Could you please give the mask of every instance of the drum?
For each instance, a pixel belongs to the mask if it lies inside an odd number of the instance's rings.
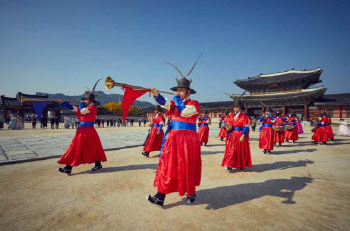
[[[293,130],[295,127],[296,126],[290,125],[285,125],[285,129],[288,130]]]
[[[282,126],[274,126],[274,130],[277,132],[279,132],[284,131],[284,127]]]

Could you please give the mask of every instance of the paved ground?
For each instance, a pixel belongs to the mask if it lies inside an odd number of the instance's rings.
[[[326,146],[310,144],[310,133],[304,134],[297,144],[288,144],[273,151],[272,155],[264,155],[258,148],[257,133],[251,133],[251,143],[253,168],[242,172],[227,172],[220,166],[223,156],[224,144],[212,136],[210,140],[210,146],[202,148],[203,175],[201,185],[197,189],[198,200],[192,205],[185,204],[184,200],[175,193],[168,195],[163,209],[151,205],[145,199],[146,195],[155,193],[156,189],[152,185],[159,158],[146,158],[141,155],[141,147],[125,149],[107,152],[108,161],[104,165],[104,169],[97,173],[90,173],[91,166],[85,165],[74,168],[71,177],[57,172],[57,159],[53,159],[12,165],[0,166],[0,230],[350,230],[350,138],[336,137],[336,141]],[[107,132],[99,130],[100,135]]]

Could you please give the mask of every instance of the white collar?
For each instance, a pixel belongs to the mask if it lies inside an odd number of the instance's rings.
[[[241,113],[241,111],[239,111],[235,116],[234,118],[236,119]]]

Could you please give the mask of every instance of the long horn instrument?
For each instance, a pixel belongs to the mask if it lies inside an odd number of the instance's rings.
[[[105,87],[108,91],[109,90],[116,86],[123,87],[127,87],[139,90],[153,90],[150,88],[146,88],[138,86],[135,86],[127,84],[115,82],[110,76],[108,76],[105,81]],[[157,91],[161,93],[174,95],[175,94],[171,92],[161,91]]]

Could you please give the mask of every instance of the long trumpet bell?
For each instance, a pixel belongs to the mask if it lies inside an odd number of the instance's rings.
[[[109,76],[108,76],[105,81],[105,87],[107,90],[111,90],[115,85],[115,83],[113,79]]]
[[[147,88],[136,86],[131,85],[122,83],[118,83],[113,80],[110,76],[108,76],[105,81],[105,87],[107,90],[111,90],[112,88],[116,86],[123,87],[128,87],[139,90],[151,90],[153,89]],[[158,91],[158,92],[167,94],[171,94],[173,95],[174,93],[162,91]]]

